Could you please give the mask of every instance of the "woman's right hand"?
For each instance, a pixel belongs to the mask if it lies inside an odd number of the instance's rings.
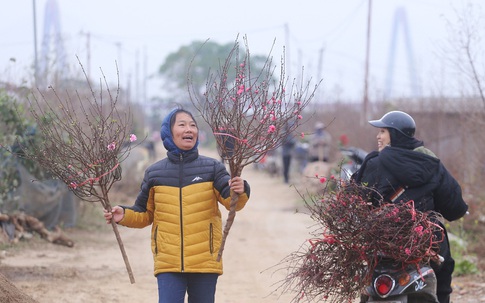
[[[114,206],[113,208],[112,206],[111,212],[109,212],[105,209],[103,210],[104,212],[104,216],[107,224],[111,224],[111,220],[114,220],[115,223],[117,223],[123,219],[124,215],[124,210],[122,207],[118,206]]]

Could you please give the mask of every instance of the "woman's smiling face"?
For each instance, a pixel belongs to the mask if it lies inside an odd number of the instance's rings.
[[[195,145],[197,141],[198,135],[198,128],[196,123],[188,113],[182,112],[176,113],[175,122],[173,125],[171,130],[174,143],[179,149],[184,150],[188,150],[192,149]]]
[[[391,144],[390,132],[389,131],[387,128],[379,128],[379,130],[377,136],[377,141],[378,151],[380,151],[387,146]]]

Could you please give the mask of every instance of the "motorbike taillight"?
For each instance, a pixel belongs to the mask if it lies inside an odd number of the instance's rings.
[[[374,281],[374,286],[375,290],[379,296],[384,297],[389,294],[392,289],[393,289],[395,284],[395,280],[389,276],[387,275],[379,275]]]
[[[401,286],[405,286],[410,282],[411,278],[411,277],[407,272],[403,272],[398,278],[398,284]]]

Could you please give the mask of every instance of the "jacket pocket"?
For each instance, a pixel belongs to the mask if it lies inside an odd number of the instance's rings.
[[[158,253],[157,234],[158,236],[158,226],[156,226],[156,227],[153,234],[154,251],[154,254],[157,255]]]
[[[214,239],[213,230],[213,225],[211,222],[210,224],[209,237],[210,253],[213,254],[214,250],[214,244],[213,237]]]

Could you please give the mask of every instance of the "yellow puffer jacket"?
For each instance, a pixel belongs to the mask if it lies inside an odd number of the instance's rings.
[[[142,228],[152,224],[152,239],[151,244],[154,260],[154,274],[166,272],[216,273],[222,274],[222,263],[216,260],[221,243],[222,233],[222,222],[219,202],[229,209],[231,197],[228,183],[230,176],[222,163],[214,159],[198,155],[197,149],[183,156],[168,153],[168,157],[154,164],[147,169],[141,186],[141,190],[134,205],[130,207],[123,206],[125,213],[123,220],[118,224],[130,227]],[[242,209],[248,200],[250,191],[249,185],[245,182],[245,193],[239,196],[237,210]]]

